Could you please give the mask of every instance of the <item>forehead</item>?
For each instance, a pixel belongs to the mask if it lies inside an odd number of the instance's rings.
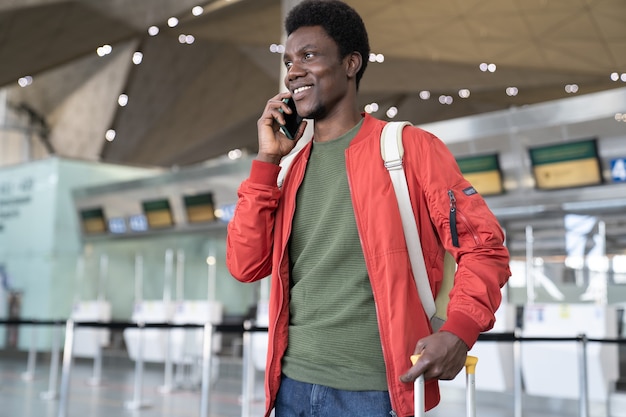
[[[308,48],[313,48],[321,50],[331,49],[337,51],[338,47],[334,40],[329,36],[323,27],[319,26],[303,26],[291,33],[286,41],[285,50],[285,55],[289,55],[296,54]]]

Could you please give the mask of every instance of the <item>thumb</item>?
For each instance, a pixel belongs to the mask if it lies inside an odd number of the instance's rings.
[[[420,356],[414,365],[404,374],[400,376],[401,382],[407,383],[414,382],[420,375],[424,374],[428,366],[428,360],[422,359]]]

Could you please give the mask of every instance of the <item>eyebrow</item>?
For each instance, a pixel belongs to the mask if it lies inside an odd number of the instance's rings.
[[[314,44],[310,44],[310,43],[302,46],[296,50],[296,53],[300,53],[305,50],[310,49],[315,49],[318,47]],[[287,57],[288,55],[288,54],[285,50],[284,56]]]

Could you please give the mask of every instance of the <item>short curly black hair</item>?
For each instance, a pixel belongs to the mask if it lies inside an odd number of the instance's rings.
[[[355,51],[360,53],[362,57],[362,65],[356,76],[356,86],[358,87],[369,60],[370,49],[367,31],[359,14],[351,7],[342,1],[334,0],[304,0],[290,10],[285,20],[285,29],[288,36],[302,26],[321,26],[338,45],[340,58],[343,58]]]

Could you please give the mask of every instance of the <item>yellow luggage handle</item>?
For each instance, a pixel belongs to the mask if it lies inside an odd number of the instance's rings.
[[[475,370],[477,362],[478,362],[478,358],[474,356],[469,355],[466,357],[465,366],[467,375],[468,374],[475,374]],[[413,365],[415,365],[420,357],[420,353],[415,355],[411,355],[410,358]]]

